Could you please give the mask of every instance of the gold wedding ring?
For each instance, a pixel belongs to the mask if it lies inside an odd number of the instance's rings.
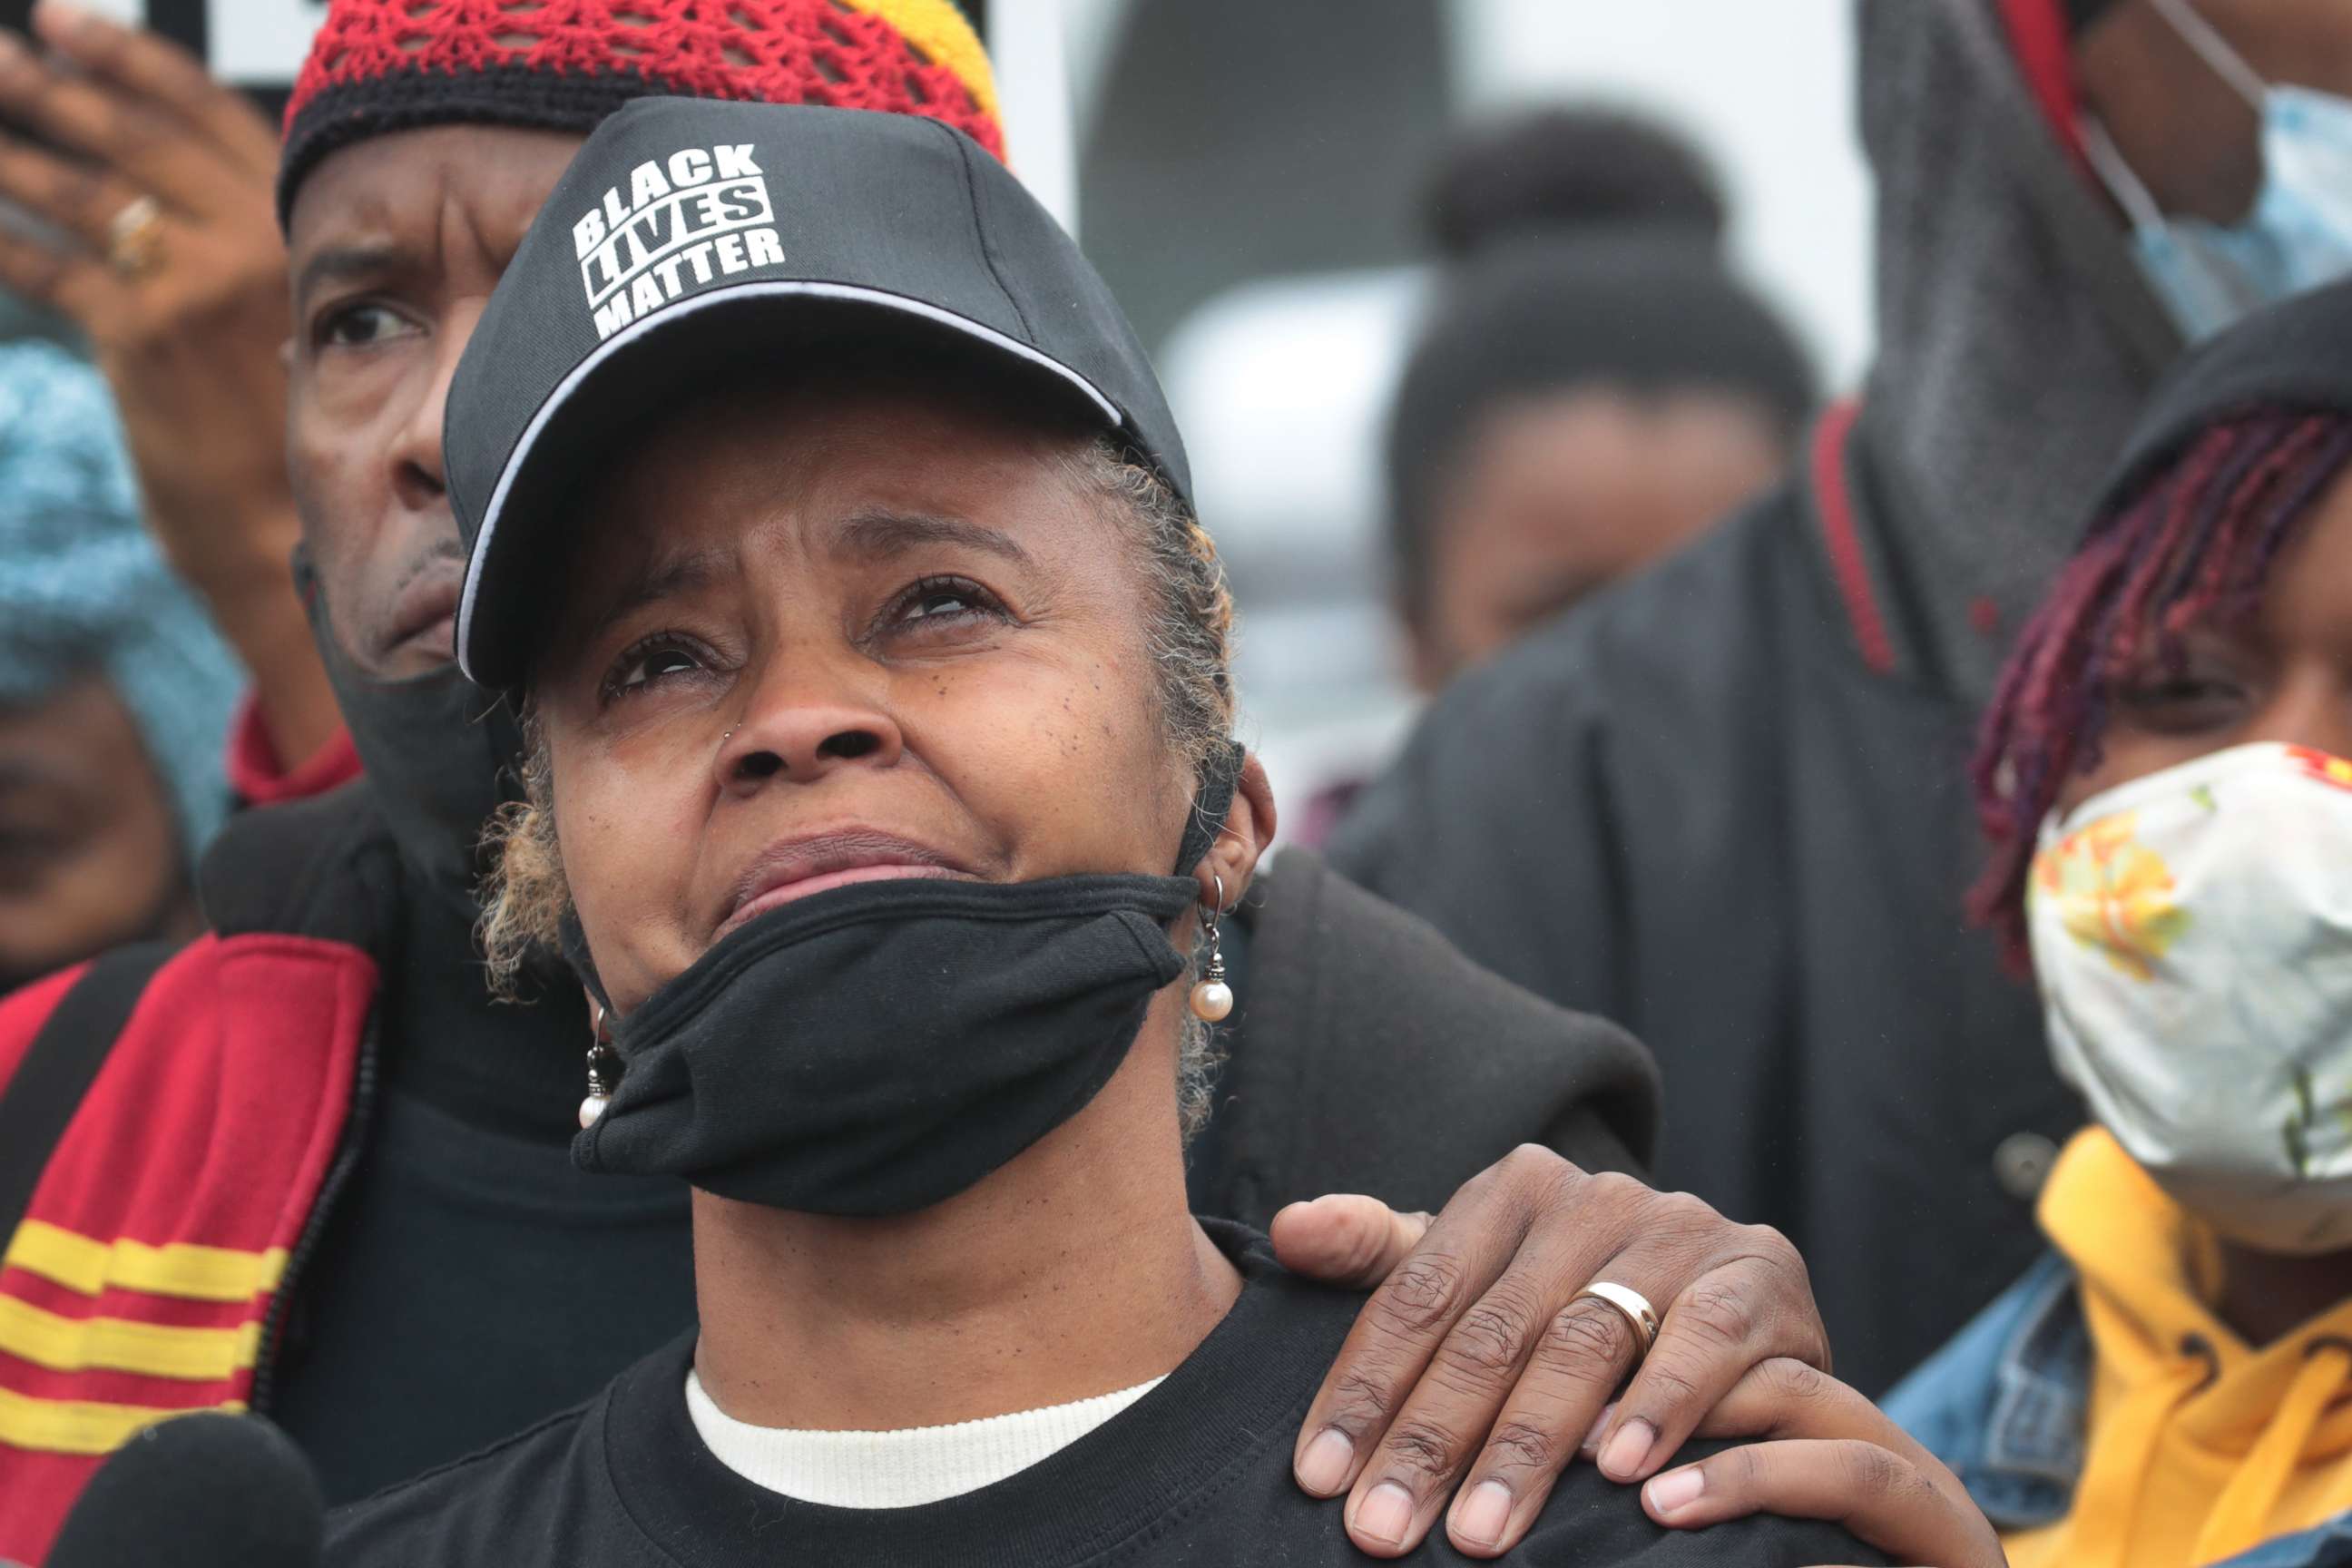
[[[142,195],[126,203],[109,222],[107,257],[110,265],[124,277],[138,278],[152,272],[160,264],[163,253],[163,216],[160,205],[151,196]]]
[[[1604,1280],[1595,1280],[1580,1291],[1576,1300],[1591,1298],[1602,1301],[1622,1314],[1633,1332],[1637,1341],[1635,1361],[1637,1365],[1647,1357],[1660,1327],[1660,1318],[1647,1300],[1638,1292],[1625,1286]]]

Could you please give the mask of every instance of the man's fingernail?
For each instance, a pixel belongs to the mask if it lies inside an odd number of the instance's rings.
[[[1591,1460],[1597,1452],[1601,1435],[1608,1427],[1617,1410],[1617,1405],[1612,1403],[1603,1407],[1580,1442],[1579,1452],[1580,1457]]]
[[[1464,1500],[1453,1523],[1455,1532],[1465,1541],[1475,1546],[1491,1547],[1498,1544],[1510,1515],[1513,1499],[1509,1489],[1498,1480],[1486,1480],[1477,1485]]]
[[[1689,1506],[1700,1497],[1705,1488],[1704,1471],[1698,1467],[1694,1466],[1654,1478],[1645,1488],[1645,1495],[1652,1508],[1659,1514],[1671,1516]]]
[[[13,66],[26,58],[26,51],[22,41],[14,32],[0,28],[0,66]]]
[[[1410,1493],[1398,1482],[1385,1481],[1372,1489],[1359,1508],[1356,1520],[1358,1532],[1385,1546],[1402,1543],[1412,1521],[1413,1506]]]
[[[1647,1421],[1637,1418],[1627,1422],[1610,1436],[1601,1453],[1599,1467],[1605,1474],[1621,1480],[1633,1479],[1648,1455],[1655,1438],[1655,1431]]]
[[[66,0],[37,0],[33,12],[44,26],[68,32],[79,31],[92,19],[88,12]]]
[[[1296,1470],[1297,1479],[1305,1489],[1318,1496],[1331,1496],[1345,1485],[1353,1457],[1353,1445],[1345,1434],[1335,1428],[1327,1427],[1316,1436],[1300,1457]]]

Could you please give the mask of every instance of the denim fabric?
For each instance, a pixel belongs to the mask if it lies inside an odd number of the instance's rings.
[[[2346,1568],[2352,1563],[2352,1514],[2341,1514],[2315,1529],[2268,1542],[2215,1568]]]
[[[1952,1468],[1990,1519],[2005,1531],[2050,1522],[2065,1514],[2082,1465],[2091,1351],[2071,1268],[2053,1252],[2038,1263],[1881,1402],[1890,1416]]]
[[[2092,1350],[2073,1269],[2054,1252],[2043,1258],[1880,1402],[1893,1419],[1956,1473],[1984,1513],[2004,1533],[2054,1522],[2068,1510],[2084,1460]],[[2215,1568],[2352,1568],[2352,1515],[2345,1513],[2312,1530],[2273,1539]]]

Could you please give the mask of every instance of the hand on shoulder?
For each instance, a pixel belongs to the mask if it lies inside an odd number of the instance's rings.
[[[1547,1148],[1522,1147],[1465,1185],[1438,1217],[1396,1214],[1372,1197],[1333,1196],[1284,1209],[1270,1229],[1278,1258],[1295,1272],[1373,1292],[1311,1405],[1297,1441],[1293,1468],[1300,1487],[1317,1497],[1344,1497],[1349,1539],[1372,1556],[1399,1557],[1416,1549],[1443,1515],[1454,1549],[1480,1559],[1502,1555],[1524,1540],[1565,1469],[1596,1438],[1601,1473],[1617,1482],[1653,1476],[1750,1371],[1777,1358],[1827,1369],[1830,1350],[1801,1257],[1775,1230],[1735,1224],[1688,1194],[1657,1192],[1626,1175],[1588,1173]],[[1661,1321],[1646,1348],[1627,1313],[1584,1290],[1604,1280],[1650,1302]]]

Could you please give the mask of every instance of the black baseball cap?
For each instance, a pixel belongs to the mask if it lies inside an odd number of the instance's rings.
[[[519,684],[550,565],[563,558],[582,472],[691,386],[699,366],[758,362],[772,342],[780,367],[795,361],[791,345],[820,331],[835,351],[869,331],[877,341],[916,337],[979,355],[1050,400],[1097,421],[1191,503],[1190,476],[1181,439],[1149,359],[1105,283],[1058,225],[1004,166],[964,135],[931,120],[866,110],[663,98],[639,100],[613,114],[590,136],[541,209],[478,324],[452,382],[444,428],[445,481],[468,557],[457,625],[457,656],[468,677],[496,689]]]

